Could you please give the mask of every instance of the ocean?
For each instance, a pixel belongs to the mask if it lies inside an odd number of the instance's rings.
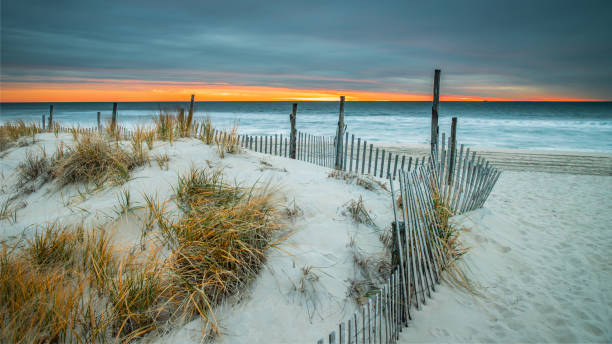
[[[440,132],[450,132],[451,117],[458,117],[457,141],[466,145],[487,147],[612,153],[612,102],[440,102]],[[345,107],[345,122],[349,132],[372,143],[389,144],[426,144],[429,140],[431,111],[431,102],[346,102]],[[214,125],[221,128],[229,128],[238,121],[240,132],[254,135],[290,133],[289,115],[292,102],[196,102],[194,116],[199,119],[209,115]],[[339,102],[298,102],[297,126],[299,130],[318,135],[334,135],[338,117]],[[104,122],[109,119],[112,111],[112,103],[54,103],[54,120],[65,126],[79,125],[83,126],[96,126],[96,112],[101,111]],[[128,127],[151,122],[151,117],[163,110],[175,110],[179,107],[189,108],[187,102],[126,102],[118,104],[118,118],[121,124]],[[0,122],[19,120],[40,121],[43,114],[49,115],[49,103],[0,103]]]

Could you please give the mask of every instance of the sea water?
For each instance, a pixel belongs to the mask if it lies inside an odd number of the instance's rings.
[[[508,148],[600,152],[612,152],[612,102],[441,102],[439,108],[440,118],[439,122],[440,132],[450,133],[451,117],[458,117],[458,142],[474,146]],[[430,136],[431,102],[346,102],[345,107],[345,122],[350,133],[371,143],[392,144],[427,144]],[[238,122],[240,132],[253,135],[276,134],[288,135],[290,126],[289,117],[292,102],[196,102],[194,117],[200,119],[210,116],[214,125],[221,128],[229,128]],[[337,127],[339,102],[298,102],[297,129],[316,135],[334,135]],[[104,123],[111,117],[112,103],[54,103],[54,120],[66,126],[92,127],[96,125],[96,113],[100,110]],[[151,119],[162,111],[174,111],[180,107],[188,109],[189,104],[181,102],[127,102],[118,104],[118,120],[122,126],[133,127],[140,124],[152,123]],[[41,116],[49,113],[49,103],[1,103],[0,108],[0,122],[20,120],[41,122]]]

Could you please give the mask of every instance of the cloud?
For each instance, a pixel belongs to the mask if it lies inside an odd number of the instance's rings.
[[[37,78],[50,80],[71,77],[86,79],[123,79],[218,83],[238,85],[312,89],[355,89],[386,92],[430,93],[432,68],[443,68],[443,91],[469,96],[524,97],[526,90],[559,96],[609,99],[612,92],[612,67],[608,61],[612,51],[612,30],[607,17],[612,11],[612,1],[590,1],[585,4],[572,1],[516,1],[512,2],[452,1],[411,2],[321,1],[296,2],[288,1],[181,1],[41,1],[2,1],[2,18],[1,75],[3,83],[25,81]]]

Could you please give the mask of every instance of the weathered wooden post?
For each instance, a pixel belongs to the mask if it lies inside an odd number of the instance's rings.
[[[191,95],[190,106],[187,120],[186,127],[187,132],[191,127],[194,109],[194,94]]]
[[[292,111],[290,115],[291,130],[290,133],[290,150],[289,157],[292,159],[296,159],[296,135],[297,137],[296,123],[297,103],[293,103],[292,106]]]
[[[51,103],[50,107],[50,111],[49,116],[48,126],[49,130],[53,130],[53,113],[54,107]]]
[[[45,131],[45,116],[43,113],[42,118],[42,131]]]
[[[178,122],[180,127],[180,135],[183,136],[187,127],[185,120],[184,113],[184,108],[180,107],[182,108],[179,108],[178,118]]]
[[[116,131],[117,110],[117,102],[113,103],[113,108],[111,120],[111,129],[113,133]]]
[[[434,154],[434,149],[435,151],[438,141],[438,131],[439,133],[438,124],[438,116],[439,98],[440,70],[436,68],[434,77],[433,100],[432,110],[431,129],[431,154]]]
[[[457,117],[453,117],[452,119],[451,130],[451,138],[450,152],[449,167],[448,180],[447,182],[450,186],[453,176],[454,168],[455,164],[456,146],[456,135]]]
[[[97,112],[97,125],[98,131],[101,131],[101,112]]]
[[[339,118],[336,139],[336,150],[335,169],[342,170],[342,154],[343,150],[342,141],[344,134],[344,106],[345,96],[340,96],[340,101]]]

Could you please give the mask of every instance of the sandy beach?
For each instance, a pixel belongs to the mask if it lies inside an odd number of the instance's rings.
[[[535,150],[500,148],[495,148],[474,146],[466,146],[477,153],[488,161],[495,167],[504,171],[543,172],[588,175],[593,175],[612,176],[612,154],[606,153],[542,150]],[[394,154],[400,154],[413,157],[414,158],[427,156],[430,149],[430,145],[406,145],[402,146],[394,145],[383,145],[382,148]]]
[[[128,250],[140,243],[141,223],[138,218],[117,216],[113,212],[120,190],[130,190],[136,202],[143,202],[143,194],[156,194],[162,199],[170,199],[178,177],[192,166],[223,168],[225,179],[243,185],[263,183],[278,189],[284,207],[295,211],[296,215],[284,223],[276,245],[267,251],[268,261],[248,290],[214,310],[222,332],[217,343],[314,343],[351,315],[358,307],[348,295],[350,281],[362,274],[354,262],[355,252],[373,260],[389,259],[380,237],[393,221],[390,193],[378,184],[370,191],[350,182],[329,177],[329,169],[298,161],[246,151],[220,158],[214,148],[194,139],[180,139],[174,143],[156,142],[152,154],[169,154],[168,169],[153,164],[136,169],[128,183],[91,192],[77,186],[59,187],[51,182],[30,193],[17,193],[16,168],[29,151],[36,153],[40,148],[52,155],[60,141],[71,145],[72,135],[38,134],[38,145],[8,149],[0,160],[1,202],[14,195],[17,207],[16,222],[1,221],[0,242],[31,238],[39,225],[50,222],[100,224],[114,229],[115,240]],[[608,228],[612,220],[612,178],[607,167],[611,158],[607,155],[571,153],[582,160],[580,168],[568,168],[561,173],[534,172],[541,169],[558,170],[545,161],[555,160],[558,165],[568,154],[523,152],[515,153],[485,150],[483,155],[493,157],[508,154],[526,166],[515,172],[511,165],[501,166],[505,171],[483,208],[454,218],[454,222],[463,229],[462,240],[470,249],[463,261],[479,295],[471,295],[444,282],[402,332],[399,342],[608,342],[612,339],[609,326],[612,321],[612,233]],[[142,342],[169,343],[200,343],[203,321],[194,320],[178,328],[167,328],[161,336],[142,338]],[[346,212],[348,203],[361,198],[373,221],[370,225],[355,222]],[[419,155],[424,147],[402,149]]]
[[[456,217],[455,222],[464,228],[463,240],[470,248],[465,261],[481,295],[473,296],[443,284],[428,305],[416,313],[413,321],[401,336],[403,342],[435,342],[578,343],[606,343],[611,341],[612,305],[612,233],[609,228],[612,218],[612,177],[526,172],[504,172],[484,208]]]

